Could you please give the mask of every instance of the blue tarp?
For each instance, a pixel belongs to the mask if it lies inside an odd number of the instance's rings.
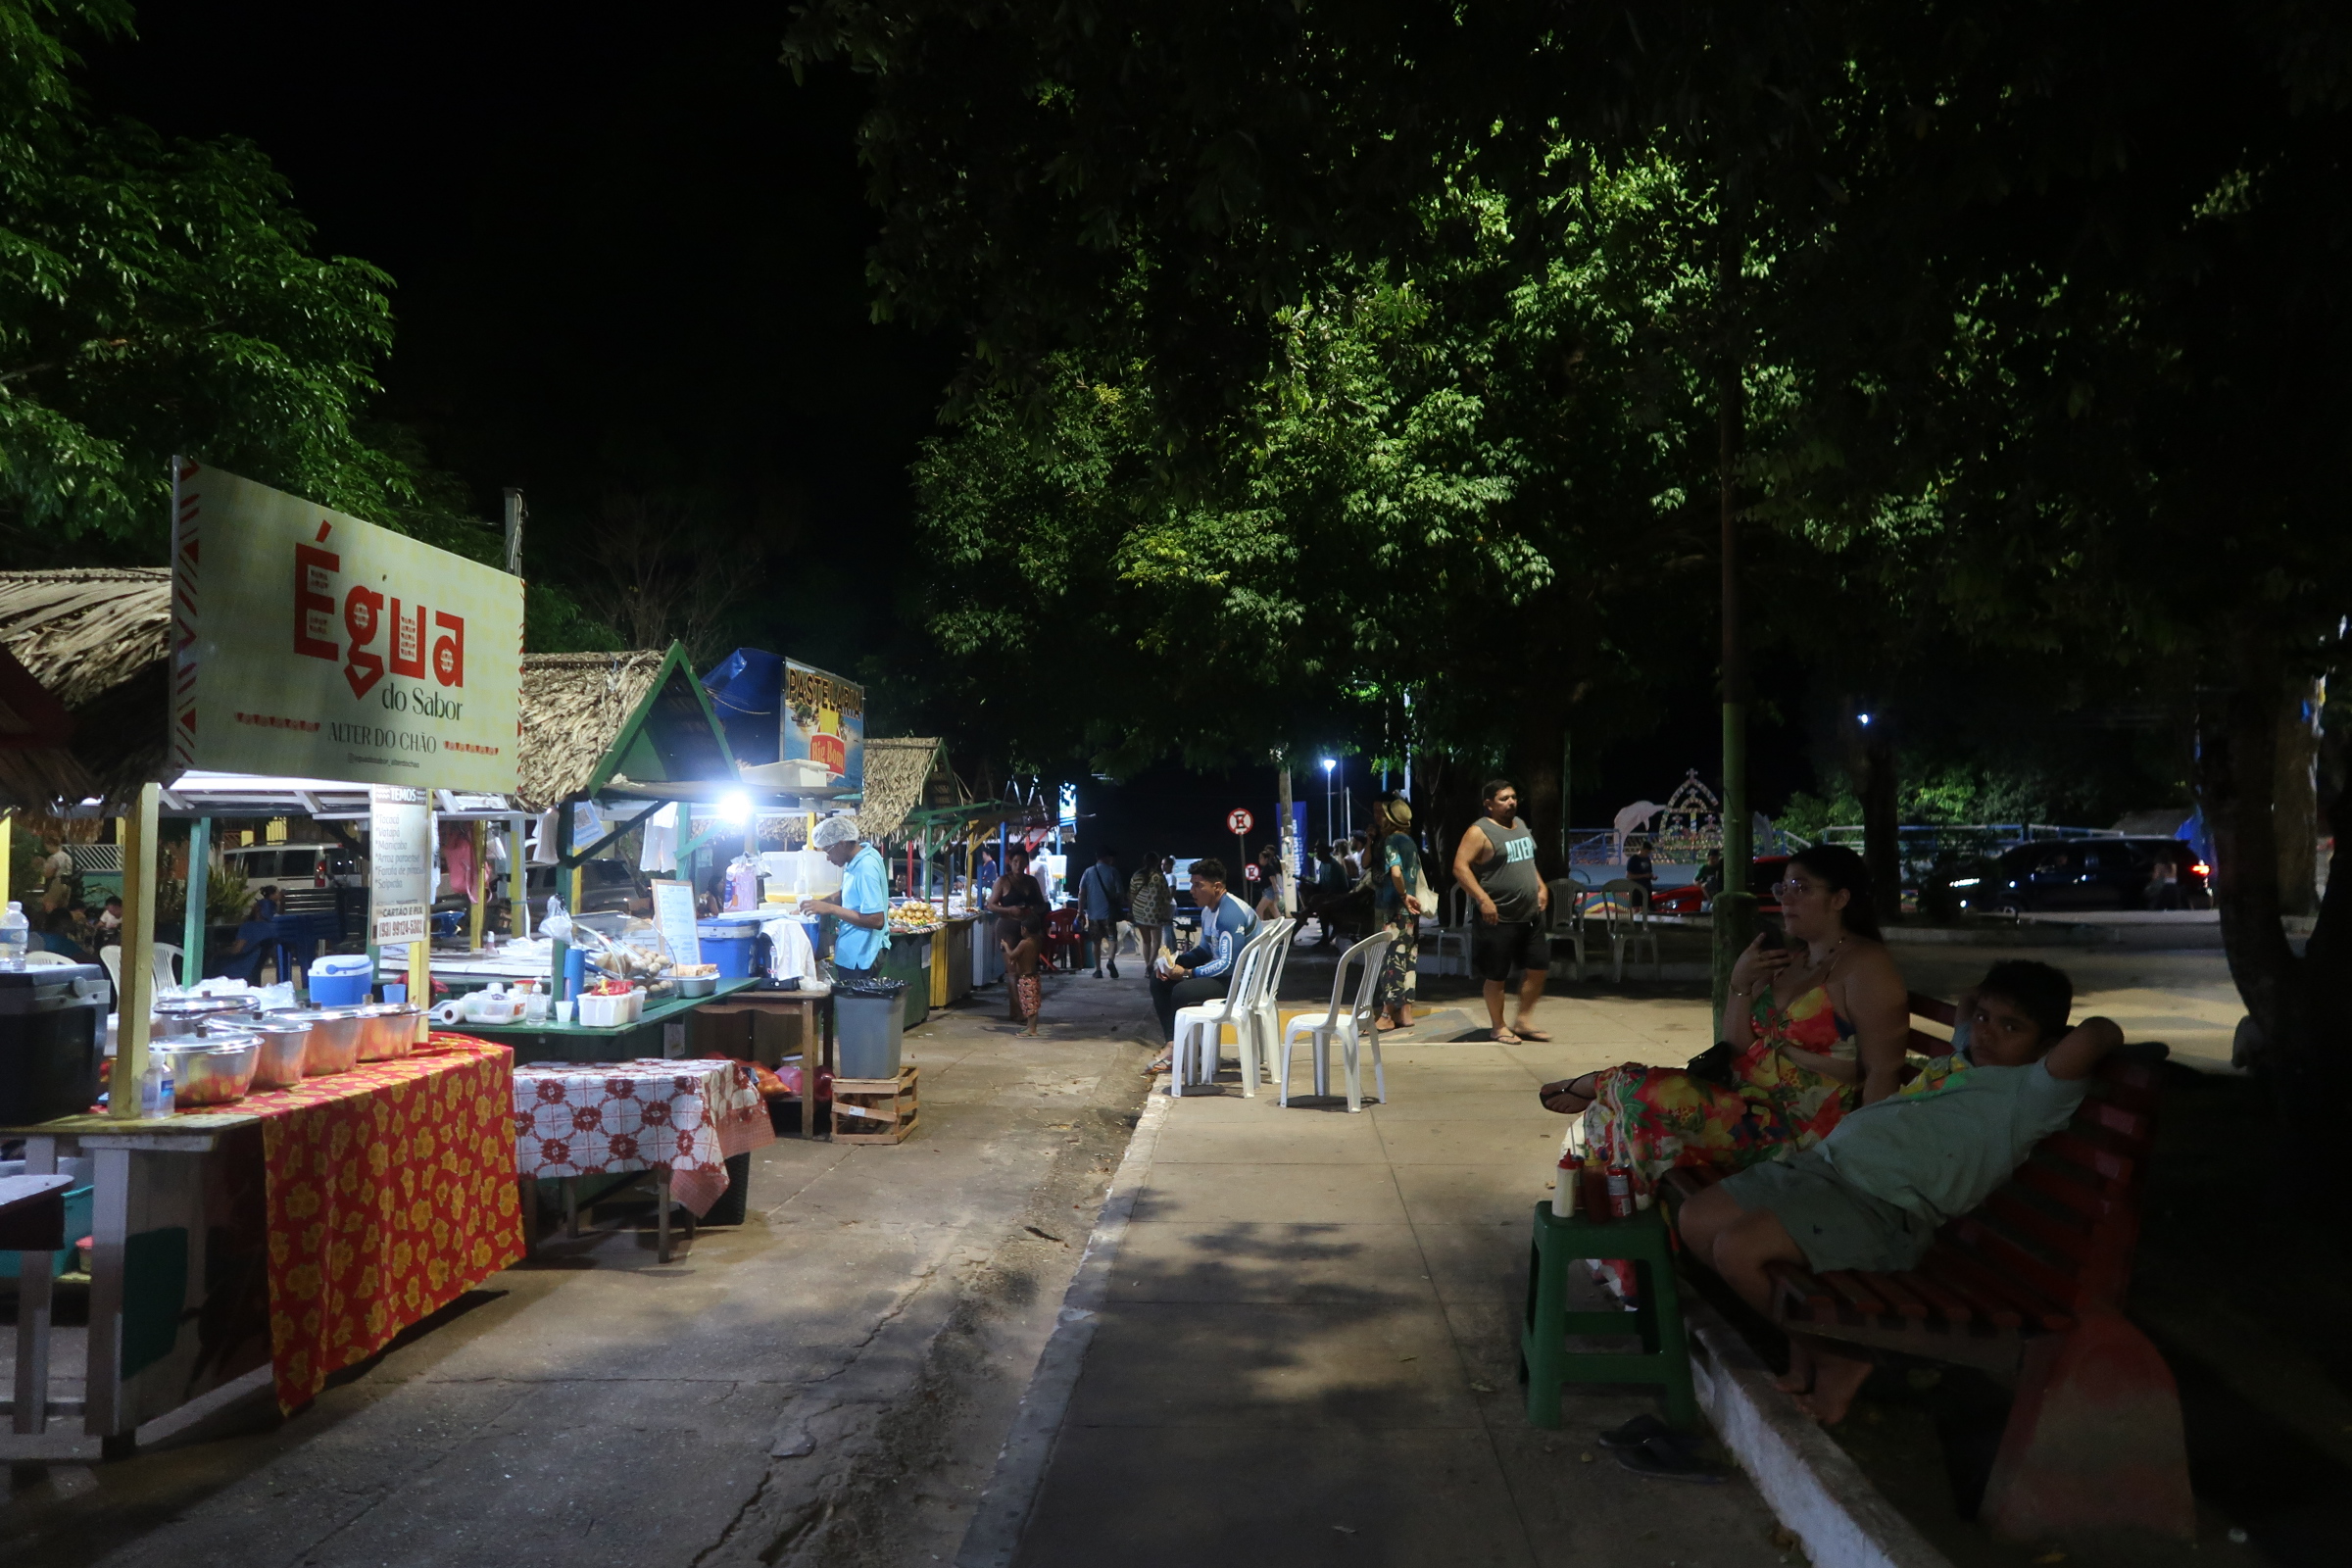
[[[780,759],[781,710],[784,660],[781,656],[758,650],[738,648],[701,679],[725,733],[728,745],[739,764],[752,765],[777,762]]]

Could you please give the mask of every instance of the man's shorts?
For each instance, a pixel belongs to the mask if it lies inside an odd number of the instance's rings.
[[[1515,968],[1547,972],[1549,961],[1548,936],[1542,921],[1502,921],[1490,925],[1481,921],[1474,926],[1472,965],[1482,981],[1506,982]]]
[[[1090,917],[1088,921],[1087,934],[1091,939],[1102,940],[1116,940],[1119,921],[1115,917],[1094,918]]]
[[[1915,1267],[1933,1241],[1936,1227],[1928,1220],[1863,1191],[1839,1177],[1825,1152],[1817,1148],[1755,1165],[1727,1177],[1722,1185],[1743,1211],[1771,1210],[1803,1251],[1811,1269],[1899,1272]]]

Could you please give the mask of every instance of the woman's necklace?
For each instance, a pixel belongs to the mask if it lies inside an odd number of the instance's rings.
[[[1846,935],[1842,933],[1826,955],[1803,971],[1784,971],[1785,976],[1792,973],[1795,978],[1808,981],[1834,964],[1836,958],[1845,943]],[[1780,1000],[1780,977],[1776,977],[1770,989],[1776,1005]],[[1804,987],[1800,985],[1796,994],[1801,995]]]

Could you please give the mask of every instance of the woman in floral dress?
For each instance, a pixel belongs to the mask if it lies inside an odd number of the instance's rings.
[[[1547,1109],[1582,1115],[1587,1160],[1603,1166],[1630,1165],[1643,1191],[1676,1165],[1709,1165],[1728,1172],[1810,1147],[1825,1137],[1847,1108],[1893,1093],[1899,1079],[1908,1032],[1907,989],[1880,935],[1862,858],[1839,846],[1820,846],[1791,857],[1779,889],[1787,946],[1769,949],[1762,934],[1743,952],[1733,970],[1725,1019],[1728,1070],[1723,1079],[1695,1076],[1687,1069],[1627,1064],[1547,1085],[1540,1092]]]
[[[1162,869],[1161,858],[1154,856],[1146,858],[1141,868],[1131,876],[1128,890],[1129,917],[1137,934],[1145,972],[1150,976],[1160,949],[1163,930],[1172,913],[1172,896],[1169,881]]]

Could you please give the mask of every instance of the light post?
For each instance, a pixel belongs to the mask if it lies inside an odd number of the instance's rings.
[[[1326,842],[1336,842],[1337,838],[1334,802],[1334,770],[1337,764],[1335,759],[1327,758],[1321,760],[1326,774]]]

